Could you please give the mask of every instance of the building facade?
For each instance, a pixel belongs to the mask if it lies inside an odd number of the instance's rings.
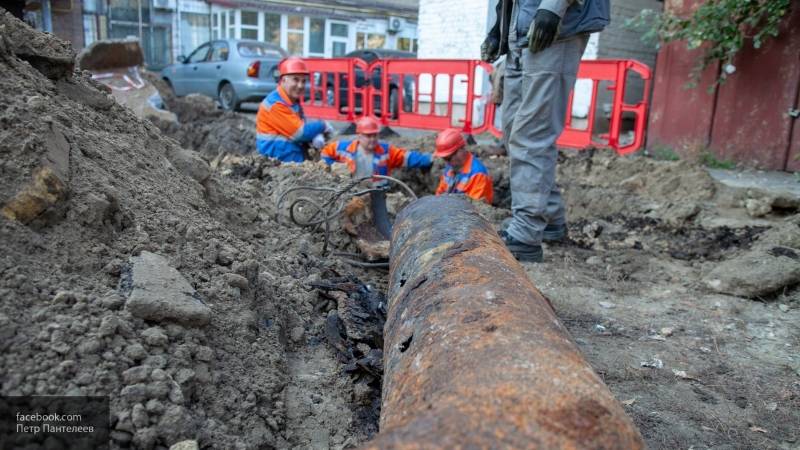
[[[418,0],[379,0],[370,2],[358,0],[307,1],[261,0],[240,1],[236,0],[41,0],[29,4],[29,22],[35,23],[37,28],[51,32],[71,42],[77,52],[99,39],[138,37],[142,45],[147,67],[155,71],[174,62],[181,55],[187,55],[205,41],[220,38],[254,39],[278,44],[291,54],[308,57],[338,57],[360,48],[384,48],[416,52],[418,44],[417,28]]]

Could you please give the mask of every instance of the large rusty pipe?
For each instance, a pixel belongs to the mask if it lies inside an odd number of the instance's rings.
[[[421,198],[402,211],[394,224],[390,260],[389,306],[384,339],[384,370],[380,434],[363,448],[442,449],[501,448],[626,449],[645,448],[641,436],[616,399],[585,360],[544,296],[538,291],[488,223],[466,201],[457,196]]]

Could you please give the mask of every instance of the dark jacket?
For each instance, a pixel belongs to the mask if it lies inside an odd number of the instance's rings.
[[[500,48],[498,56],[507,53],[509,46],[508,40],[510,27],[513,21],[512,10],[516,16],[516,47],[527,47],[527,34],[531,24],[539,8],[548,10],[558,15],[562,20],[558,39],[563,39],[580,34],[601,31],[610,23],[610,0],[585,0],[581,1],[569,0],[517,0],[516,11],[513,7],[516,0],[499,0],[496,6],[497,21],[489,33],[500,41]]]

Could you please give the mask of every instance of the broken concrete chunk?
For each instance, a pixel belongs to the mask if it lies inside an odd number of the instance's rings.
[[[132,290],[126,304],[126,308],[135,316],[145,320],[158,321],[174,321],[189,326],[204,326],[210,322],[210,308],[195,297],[195,291],[182,275],[168,263],[166,259],[154,253],[143,251],[140,256],[130,258],[133,265]]]
[[[178,148],[167,155],[167,156],[172,165],[180,172],[190,177],[201,184],[207,180],[211,175],[211,171],[209,166],[195,151]]]
[[[711,289],[717,292],[750,298],[765,296],[775,292],[783,288],[800,282],[800,251],[783,247],[775,247],[770,249],[756,249],[736,258],[723,262],[709,273],[704,279],[704,283]]]
[[[193,440],[186,440],[177,443],[170,446],[169,450],[198,450],[199,448],[198,442]]]

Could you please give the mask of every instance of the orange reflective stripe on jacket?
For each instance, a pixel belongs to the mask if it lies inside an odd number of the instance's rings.
[[[276,91],[274,91],[269,95],[260,103],[256,119],[257,134],[266,135],[281,136],[289,140],[296,140],[302,133],[302,128],[304,123],[301,110],[299,105],[292,102],[288,97],[282,87],[279,86]]]
[[[390,175],[392,170],[403,167],[423,167],[430,166],[430,156],[422,153],[411,151],[383,142],[378,142],[372,152],[373,160],[372,174],[377,175]],[[351,173],[356,173],[356,154],[359,149],[357,140],[351,141],[335,141],[326,145],[321,152],[321,157],[326,163],[331,164],[337,162],[346,164]]]
[[[469,153],[463,167],[458,173],[448,164],[440,178],[440,182],[435,195],[440,195],[446,193],[462,193],[475,200],[482,200],[491,205],[493,199],[493,185],[492,180],[485,167],[478,158]]]

